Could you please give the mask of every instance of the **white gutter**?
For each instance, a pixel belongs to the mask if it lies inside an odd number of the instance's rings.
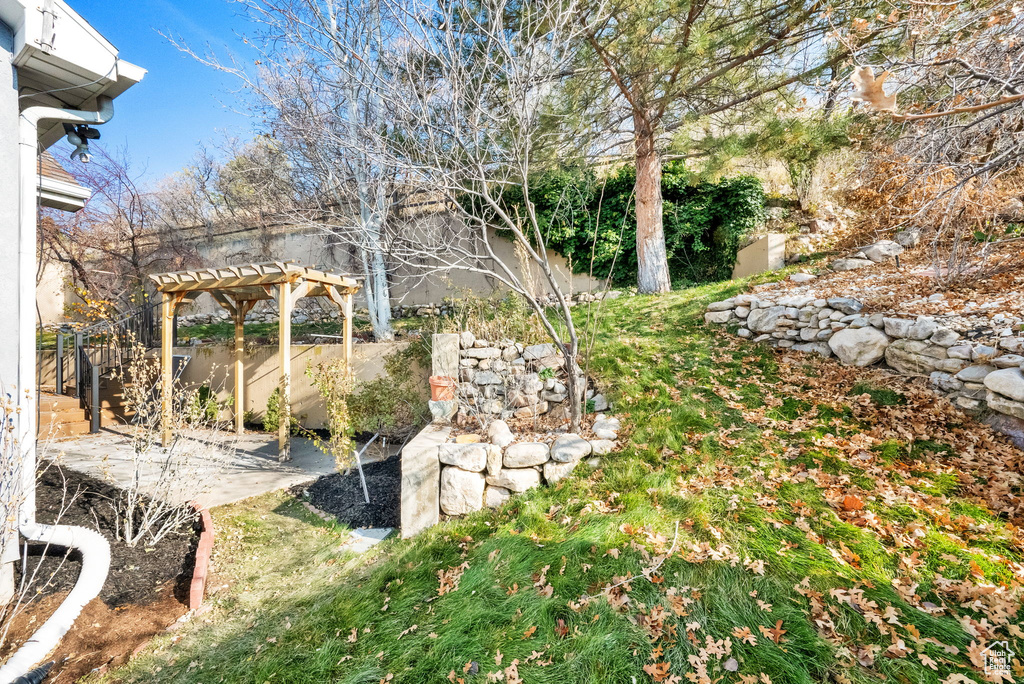
[[[27,540],[74,548],[81,552],[82,568],[76,584],[65,600],[23,646],[0,667],[0,683],[10,681],[22,675],[48,655],[71,626],[85,605],[99,594],[108,574],[110,562],[110,547],[106,539],[96,532],[80,527],[41,524],[35,521],[36,435],[36,410],[26,400],[34,397],[36,370],[35,339],[35,278],[23,276],[35,273],[37,216],[37,166],[39,122],[46,120],[79,124],[104,124],[114,116],[112,98],[100,96],[96,99],[100,110],[95,112],[38,106],[30,107],[21,112],[19,125],[20,161],[19,271],[22,275],[18,286],[19,310],[18,331],[21,352],[18,363],[18,388],[20,395],[18,421],[19,442],[21,451],[21,501],[18,516],[18,530]]]

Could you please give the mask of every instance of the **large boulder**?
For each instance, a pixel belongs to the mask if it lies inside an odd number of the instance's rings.
[[[872,261],[878,263],[890,259],[899,254],[905,249],[897,242],[889,240],[882,240],[865,247],[861,251]]]
[[[550,451],[551,459],[556,462],[565,463],[576,461],[590,455],[592,448],[589,442],[576,434],[569,433],[558,437],[552,445]]]
[[[504,468],[523,468],[543,464],[549,460],[549,448],[545,443],[531,442],[510,444],[505,450],[503,460]]]
[[[829,338],[828,346],[844,365],[857,366],[861,367],[870,365],[875,363],[884,357],[891,340],[885,333],[873,327],[847,328],[838,331]]]
[[[446,443],[439,445],[438,452],[440,462],[447,465],[454,466],[466,471],[477,472],[483,471],[487,464],[487,445],[481,443],[461,444]]]
[[[485,486],[485,478],[481,473],[469,472],[456,467],[446,467],[441,471],[440,506],[443,512],[449,515],[464,515],[481,509],[483,505],[483,498]]]
[[[1024,402],[1024,372],[1019,368],[1009,368],[991,372],[984,377],[984,384],[987,389],[998,394],[1018,402]]]
[[[987,395],[987,401],[988,407],[994,411],[1020,419],[1024,419],[1024,402],[1014,401],[994,392],[989,391]]]
[[[746,327],[752,331],[758,333],[767,333],[772,332],[776,329],[779,319],[785,315],[786,307],[782,306],[774,306],[764,309],[756,309],[751,311],[746,320]]]
[[[512,494],[509,490],[501,487],[487,486],[484,493],[484,505],[489,508],[495,508],[503,505],[511,498]]]
[[[727,324],[733,316],[733,313],[730,309],[725,311],[710,311],[704,314],[704,321],[708,324]]]
[[[575,461],[564,463],[560,463],[552,461],[545,464],[543,468],[543,473],[545,481],[549,484],[553,484],[569,475],[575,468],[580,461]]]
[[[948,358],[947,349],[921,340],[899,339],[889,344],[885,351],[885,359],[889,366],[902,373],[910,375],[930,375],[933,371],[957,372],[968,364],[962,360]]]
[[[541,481],[541,475],[539,471],[533,468],[514,469],[504,468],[499,475],[487,477],[485,482],[490,486],[497,487],[501,487],[515,493],[520,493],[539,485]]]

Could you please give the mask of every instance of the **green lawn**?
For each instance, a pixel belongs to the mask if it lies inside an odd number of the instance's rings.
[[[1024,653],[1019,607],[1022,555],[1021,508],[1021,484],[1012,469],[1021,455],[911,383],[804,357],[794,366],[779,364],[777,354],[702,325],[703,306],[736,292],[737,284],[725,284],[608,302],[592,365],[626,426],[623,448],[594,471],[581,464],[576,477],[517,498],[503,508],[444,523],[413,541],[389,541],[359,559],[338,550],[345,531],[312,518],[281,494],[215,510],[218,544],[213,610],[154,646],[102,681],[235,683],[522,682],[532,683],[731,682],[754,684],[801,682],[980,682],[981,645],[1005,638],[1016,653]]]

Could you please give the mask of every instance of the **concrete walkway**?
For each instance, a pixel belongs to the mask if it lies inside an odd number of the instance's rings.
[[[309,481],[336,471],[333,458],[320,451],[310,440],[292,437],[292,460],[286,463],[277,462],[277,437],[261,433],[249,433],[240,436],[218,431],[200,431],[179,435],[176,443],[167,449],[157,445],[137,456],[132,445],[130,427],[120,427],[41,447],[41,455],[64,466],[123,487],[137,478],[141,491],[148,496],[174,502],[195,501],[207,507],[218,506]],[[385,450],[375,443],[363,458],[363,463],[383,460],[399,447],[389,445]]]

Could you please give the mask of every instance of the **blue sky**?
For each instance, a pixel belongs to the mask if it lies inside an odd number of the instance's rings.
[[[203,53],[208,46],[221,55],[244,52],[245,48],[236,34],[246,30],[246,20],[239,15],[240,5],[226,0],[137,0],[127,3],[105,0],[69,0],[69,4],[119,50],[120,57],[149,70],[145,78],[115,101],[115,119],[102,127],[102,143],[109,149],[127,146],[134,171],[145,171],[144,180],[151,182],[180,169],[190,161],[201,143],[214,142],[225,133],[242,138],[251,137],[251,124],[236,100],[237,80],[199,63],[170,44],[160,33],[174,35]]]

